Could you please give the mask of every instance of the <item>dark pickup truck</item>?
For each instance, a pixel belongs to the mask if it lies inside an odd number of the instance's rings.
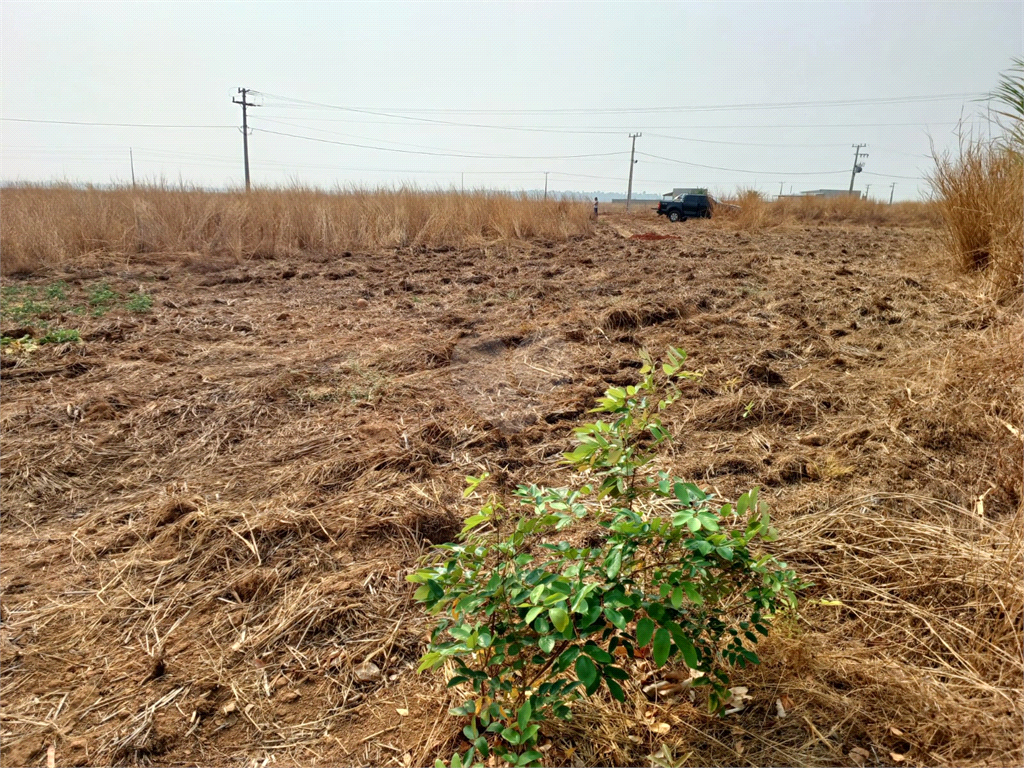
[[[656,209],[657,214],[667,216],[671,222],[684,221],[689,218],[712,218],[713,201],[708,195],[689,194],[670,200],[660,201]]]

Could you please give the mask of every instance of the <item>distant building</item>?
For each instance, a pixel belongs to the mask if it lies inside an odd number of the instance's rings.
[[[822,189],[818,190],[804,191],[800,193],[800,196],[825,197],[832,197],[853,196],[859,198],[861,197],[861,192],[856,191],[829,189]]]
[[[689,194],[707,194],[707,188],[674,188],[670,193],[666,193],[665,196],[673,198]]]

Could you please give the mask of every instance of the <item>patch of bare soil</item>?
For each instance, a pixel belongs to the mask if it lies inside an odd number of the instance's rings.
[[[117,291],[143,289],[155,298],[151,314],[64,318],[86,341],[2,358],[3,432],[0,687],[3,766],[45,765],[52,746],[57,764],[424,765],[449,755],[461,737],[442,680],[413,673],[429,627],[404,579],[430,545],[452,540],[469,509],[460,497],[464,476],[488,469],[505,484],[572,481],[557,462],[602,389],[634,380],[638,348],[683,347],[704,377],[687,391],[674,416],[670,468],[729,498],[760,484],[779,522],[778,551],[814,583],[801,614],[765,644],[763,666],[736,675],[754,697],[745,710],[724,720],[709,718],[687,700],[648,701],[637,688],[624,704],[582,703],[575,721],[544,734],[546,761],[556,765],[641,764],[664,743],[696,765],[1021,764],[1021,327],[1020,314],[981,304],[934,266],[937,235],[929,230],[828,226],[782,228],[756,234],[722,231],[709,222],[677,224],[621,218],[582,241],[438,251],[404,249],[198,269],[174,261],[100,271]],[[76,289],[83,273],[56,274]]]

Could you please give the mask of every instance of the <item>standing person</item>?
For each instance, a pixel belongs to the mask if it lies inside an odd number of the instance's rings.
[[[594,219],[598,219],[598,199],[596,196],[594,199],[593,213]]]

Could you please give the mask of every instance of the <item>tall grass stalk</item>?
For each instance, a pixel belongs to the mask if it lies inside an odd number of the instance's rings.
[[[586,235],[593,229],[588,206],[574,201],[532,199],[526,195],[412,190],[340,190],[334,194],[298,186],[280,189],[259,189],[252,192],[214,192],[161,185],[137,189],[125,188],[107,190],[41,186],[9,187],[0,192],[0,265],[4,273],[31,272],[94,254],[186,253],[239,259],[284,257],[304,252],[331,254],[354,249],[409,246],[456,247],[499,241],[535,239],[559,241]]]

